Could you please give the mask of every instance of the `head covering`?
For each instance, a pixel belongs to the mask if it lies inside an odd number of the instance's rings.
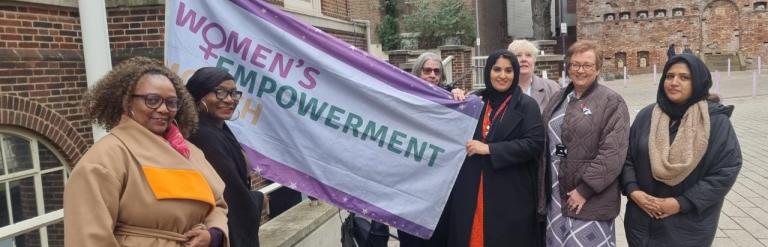
[[[702,100],[707,99],[712,83],[711,75],[709,70],[703,62],[697,57],[691,54],[684,53],[671,58],[665,65],[659,85],[657,95],[657,104],[665,114],[667,114],[671,119],[676,120],[681,118],[689,107]],[[665,83],[667,73],[673,64],[682,63],[680,62],[687,64],[691,74],[692,92],[691,96],[682,104],[676,104],[671,102],[666,95],[664,88],[664,81]]]
[[[483,93],[483,97],[488,99],[491,107],[496,108],[502,103],[507,96],[512,94],[515,90],[519,90],[518,84],[519,80],[520,66],[518,61],[513,53],[505,49],[501,49],[495,51],[489,55],[484,68],[484,83],[486,88]],[[505,92],[500,92],[493,88],[491,81],[491,71],[498,59],[503,57],[511,61],[511,63],[513,68],[514,76],[511,87]]]
[[[219,85],[223,82],[229,80],[234,80],[233,76],[229,74],[226,70],[216,67],[204,67],[197,70],[189,79],[186,85],[187,89],[192,96],[196,102],[200,101],[206,94],[212,91]]]

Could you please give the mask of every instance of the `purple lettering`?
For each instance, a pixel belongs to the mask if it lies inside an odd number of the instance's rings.
[[[268,57],[261,52],[271,53],[273,51],[272,50],[263,46],[259,44],[258,44],[255,49],[251,58],[250,63],[261,68],[265,68],[267,66],[266,65],[259,62],[259,58],[265,59]]]
[[[210,23],[204,27],[202,33],[204,41],[208,47],[198,46],[203,51],[205,60],[208,60],[209,57],[218,58],[218,56],[211,50],[221,48],[225,46],[227,41],[226,35],[225,31],[223,27],[217,23]],[[221,39],[218,43],[213,43],[209,37],[212,36],[209,34],[211,29],[216,29],[219,33],[219,37],[217,37]]]
[[[246,37],[240,42],[238,44],[238,40],[239,34],[235,31],[231,31],[228,37],[227,42],[226,49],[224,49],[228,52],[233,51],[236,53],[240,53],[241,51],[241,56],[242,60],[246,61],[247,57],[252,41],[250,38]],[[234,47],[234,50],[231,49]]]
[[[176,18],[176,26],[183,26],[187,24],[191,19],[191,23],[189,27],[189,30],[194,33],[197,33],[200,28],[206,23],[207,17],[203,16],[195,23],[196,12],[194,10],[190,9],[188,13],[184,15],[185,6],[185,2],[181,2],[178,10],[178,14]]]
[[[319,73],[321,72],[317,69],[312,67],[308,67],[304,69],[304,76],[307,80],[308,82],[303,81],[305,80],[300,80],[299,83],[301,86],[307,89],[313,89],[316,85],[316,80],[314,76],[321,74]]]
[[[284,67],[283,55],[280,53],[276,53],[274,58],[270,66],[269,71],[273,73],[274,73],[276,66],[279,70],[279,73],[281,77],[286,78],[290,71],[294,61],[294,59],[290,58],[285,66]]]

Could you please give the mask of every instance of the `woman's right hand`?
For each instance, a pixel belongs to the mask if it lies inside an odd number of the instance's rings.
[[[464,101],[466,97],[466,93],[464,90],[456,88],[451,91],[452,96],[454,100],[460,101]]]
[[[637,190],[630,193],[630,198],[645,212],[652,218],[659,218],[656,212],[660,212],[661,208],[656,202],[655,197],[651,196],[641,190]]]

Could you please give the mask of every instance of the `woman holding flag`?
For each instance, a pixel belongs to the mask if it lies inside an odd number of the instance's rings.
[[[520,67],[515,55],[506,50],[498,50],[489,56],[484,69],[486,89],[478,93],[484,100],[484,109],[475,131],[473,139],[466,143],[467,157],[462,166],[446,207],[430,244],[434,246],[535,246],[540,242],[536,218],[536,190],[537,158],[543,150],[544,140],[544,130],[538,105],[534,99],[523,94],[518,85]]]

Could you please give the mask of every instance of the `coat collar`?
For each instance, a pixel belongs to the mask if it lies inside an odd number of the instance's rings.
[[[488,143],[494,142],[496,140],[502,140],[512,132],[521,121],[523,115],[519,109],[522,101],[522,97],[529,97],[524,95],[518,87],[512,94],[512,98],[509,103],[504,113],[495,113],[498,114],[503,114],[502,117],[492,124],[490,132],[488,135],[487,140]]]
[[[134,158],[138,161],[140,165],[146,165],[169,168],[184,169],[189,169],[193,168],[191,161],[187,159],[171,147],[162,137],[155,134],[139,124],[128,116],[122,116],[119,124],[109,132],[122,142],[127,148]]]

